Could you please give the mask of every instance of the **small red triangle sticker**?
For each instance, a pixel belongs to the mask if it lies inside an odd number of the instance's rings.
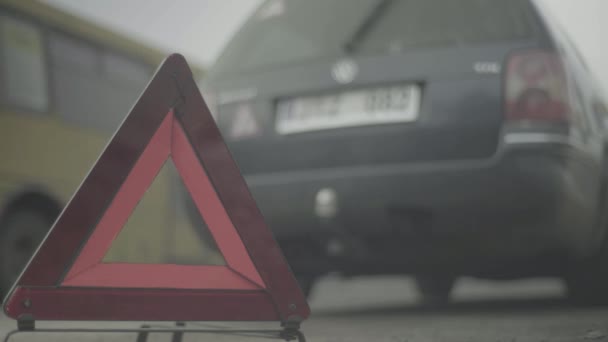
[[[270,231],[267,227],[200,94],[185,60],[181,55],[171,55],[161,66],[98,160],[60,216],[5,300],[4,309],[7,315],[16,319],[26,316],[38,320],[79,320],[266,321],[300,321],[308,317],[310,311],[302,293]],[[227,264],[224,265],[141,264],[102,261],[107,252],[161,168],[170,158],[173,162]]]

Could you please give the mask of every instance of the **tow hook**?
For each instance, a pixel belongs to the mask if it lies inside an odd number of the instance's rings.
[[[326,254],[331,257],[346,257],[365,258],[369,256],[370,252],[361,239],[354,236],[339,220],[339,202],[337,192],[331,188],[323,188],[316,192],[314,210],[317,217],[319,218],[320,224],[328,233],[329,237],[325,243]]]

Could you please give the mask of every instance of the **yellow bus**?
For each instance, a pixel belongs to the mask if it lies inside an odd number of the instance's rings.
[[[33,1],[0,0],[0,291],[8,289],[96,159],[112,133],[118,126],[145,86],[165,54],[41,3]],[[175,234],[181,225],[174,222],[188,222],[183,213],[183,190],[174,184],[173,172],[165,167],[136,209],[106,257],[110,259],[133,262],[172,262],[181,259],[186,260],[201,248],[191,228],[182,228],[185,233]]]

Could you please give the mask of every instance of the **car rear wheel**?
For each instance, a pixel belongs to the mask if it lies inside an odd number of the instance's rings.
[[[608,244],[605,240],[603,246],[597,254],[590,258],[576,262],[566,276],[565,281],[567,288],[568,299],[574,303],[586,305],[608,305]]]
[[[296,279],[303,293],[307,299],[310,298],[310,295],[313,289],[317,279],[317,276],[312,275],[308,275],[297,274]]]
[[[444,305],[448,303],[450,299],[450,296],[456,282],[456,277],[449,275],[419,275],[415,277],[415,284],[421,296],[422,302],[423,305],[432,306]]]
[[[590,305],[608,305],[608,205],[607,207],[608,195],[608,180],[604,182],[604,187],[600,201],[602,210],[600,210],[597,225],[599,229],[603,229],[600,237],[603,241],[600,249],[593,256],[575,262],[571,264],[564,278],[567,290],[568,299],[575,304]],[[604,175],[608,171],[608,167],[604,167]]]
[[[0,290],[3,294],[10,289],[17,277],[18,277],[50,227],[52,223],[45,215],[31,210],[19,210],[8,214],[0,227]]]

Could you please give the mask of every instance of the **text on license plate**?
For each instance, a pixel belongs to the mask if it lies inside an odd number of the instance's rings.
[[[285,134],[345,127],[382,124],[401,122],[408,122],[416,120],[419,114],[421,97],[420,87],[416,85],[402,85],[356,90],[318,96],[299,97],[280,100],[277,105],[277,112],[275,126],[278,133]]]

